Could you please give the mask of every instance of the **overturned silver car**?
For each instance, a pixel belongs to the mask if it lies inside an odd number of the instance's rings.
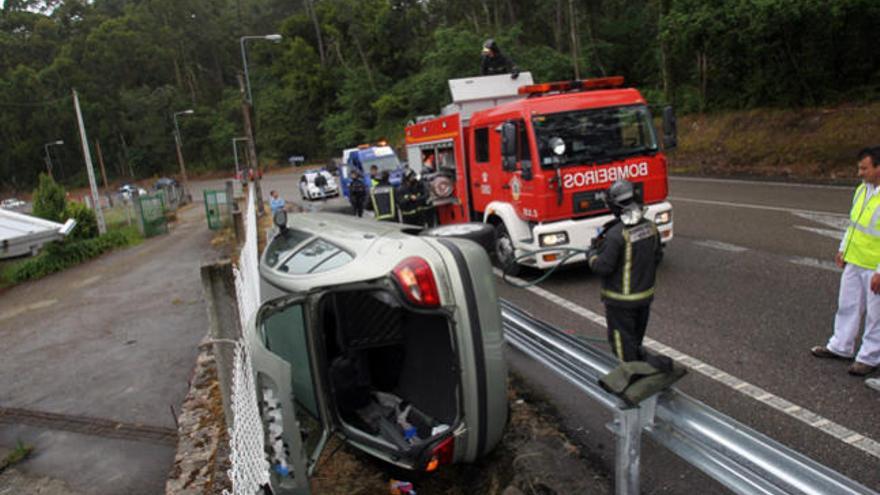
[[[290,435],[300,433],[312,467],[330,434],[337,434],[350,444],[374,456],[404,468],[431,471],[444,464],[470,462],[490,451],[499,441],[507,422],[506,367],[502,353],[503,339],[491,265],[485,249],[468,239],[430,237],[403,225],[325,213],[295,214],[276,222],[282,225],[263,253],[259,264],[265,301],[246,331],[262,407],[280,411],[285,427],[267,425],[269,445],[300,443]],[[295,423],[300,432],[290,431]]]

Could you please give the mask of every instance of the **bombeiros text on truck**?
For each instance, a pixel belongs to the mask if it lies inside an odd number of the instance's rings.
[[[616,179],[625,178],[633,182],[646,210],[646,217],[656,223],[664,245],[673,238],[672,207],[668,200],[667,160],[658,141],[649,105],[637,89],[623,87],[623,77],[534,84],[530,73],[524,71],[516,80],[504,75],[449,80],[453,102],[442,109],[441,115],[420,117],[406,127],[407,162],[427,181],[440,225],[477,221],[493,225],[496,231],[495,254],[508,271],[517,269],[513,261],[538,268],[554,267],[565,257],[562,248],[585,248],[605,223],[613,218],[605,206],[603,193]],[[663,151],[676,147],[675,118],[671,106],[663,110]],[[565,263],[584,261],[584,254],[565,258]]]

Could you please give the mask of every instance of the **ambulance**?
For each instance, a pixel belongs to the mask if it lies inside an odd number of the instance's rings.
[[[420,116],[404,129],[408,163],[427,182],[440,225],[480,222],[491,225],[495,231],[494,255],[502,266],[546,268],[555,266],[568,254],[560,248],[587,248],[604,224],[613,218],[604,203],[604,191],[617,179],[624,178],[634,183],[638,196],[646,208],[646,217],[656,223],[664,245],[673,239],[672,205],[668,202],[668,165],[664,151],[676,146],[675,116],[671,107],[664,108],[662,148],[655,129],[651,107],[638,90],[624,87],[623,77],[617,77],[534,84],[530,73],[523,72],[514,80],[509,74],[449,80],[453,101],[437,116]],[[585,254],[566,258],[565,264],[585,261]]]

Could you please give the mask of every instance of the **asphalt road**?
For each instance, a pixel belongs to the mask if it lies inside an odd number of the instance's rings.
[[[149,239],[136,247],[115,251],[54,275],[6,289],[0,299],[0,447],[13,448],[19,440],[35,448],[32,458],[17,467],[36,479],[27,478],[20,487],[15,481],[0,477],[0,493],[69,493],[65,491],[45,492],[33,483],[50,484],[59,479],[77,493],[101,495],[162,493],[176,453],[175,412],[179,413],[197,354],[197,346],[208,330],[198,267],[223,255],[210,245],[213,233],[207,229],[204,207],[184,207],[170,233]]]
[[[853,188],[673,177],[670,181],[670,200],[674,206],[675,235],[659,272],[658,289],[647,336],[737,378],[737,389],[693,370],[680,384],[678,388],[739,421],[873,489],[880,490],[880,394],[864,386],[863,379],[847,375],[844,361],[815,359],[808,348],[826,342],[831,333],[841,271],[832,264],[845,224]],[[573,388],[516,351],[509,350],[510,365],[558,408],[565,429],[589,450],[591,458],[613,470],[613,438],[604,426],[612,416],[579,396]],[[648,444],[643,452],[643,493],[696,493],[726,493],[725,489],[659,447]],[[605,327],[525,291],[498,283],[498,294],[551,323],[589,337],[604,338]],[[597,315],[603,315],[597,278],[580,266],[559,271],[541,286]],[[305,208],[347,212],[344,201],[301,202],[296,187],[296,173],[267,176],[263,190],[278,189],[287,200],[305,204]],[[759,399],[746,393],[752,386],[763,390]]]

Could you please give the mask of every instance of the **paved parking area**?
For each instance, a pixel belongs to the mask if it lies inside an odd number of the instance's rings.
[[[16,466],[16,473],[62,481],[73,491],[84,494],[161,494],[175,452],[175,415],[187,391],[189,378],[197,353],[196,346],[208,331],[199,273],[199,266],[220,256],[210,243],[213,234],[207,228],[204,209],[195,204],[178,212],[178,223],[169,234],[150,239],[133,248],[111,253],[61,273],[5,290],[0,298],[0,345],[3,356],[0,369],[0,447],[12,448],[19,439],[36,448],[31,458]]]

